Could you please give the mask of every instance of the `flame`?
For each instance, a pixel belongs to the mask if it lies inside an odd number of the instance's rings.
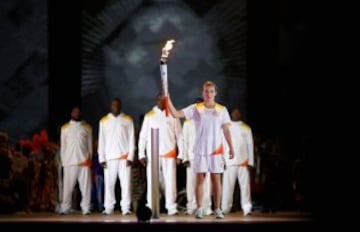
[[[164,57],[168,57],[171,49],[173,48],[173,43],[175,43],[175,40],[171,39],[173,40],[168,40],[165,45],[162,49],[162,56]]]

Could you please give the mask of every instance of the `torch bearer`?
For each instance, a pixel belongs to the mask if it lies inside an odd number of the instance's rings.
[[[165,45],[162,49],[161,59],[160,60],[160,71],[161,75],[162,91],[164,104],[166,116],[170,115],[169,114],[168,99],[168,87],[167,70],[167,66],[166,62],[168,57],[169,57],[170,51],[173,47],[173,43],[175,43],[175,40],[168,40]]]

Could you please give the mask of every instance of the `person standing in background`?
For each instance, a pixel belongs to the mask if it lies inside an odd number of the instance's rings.
[[[241,207],[245,216],[250,215],[252,209],[249,168],[254,167],[254,149],[252,131],[248,125],[241,120],[241,114],[240,109],[234,108],[231,113],[231,118],[232,120],[230,126],[229,126],[233,143],[234,151],[234,158],[232,159],[225,158],[226,162],[226,168],[223,175],[222,209],[225,214],[230,213],[233,203],[234,186],[237,178],[239,183],[241,195]],[[228,148],[227,144],[224,146]],[[225,149],[226,152],[229,149]]]
[[[159,182],[161,187],[165,190],[165,208],[167,209],[168,215],[175,215],[178,213],[176,200],[177,194],[176,169],[177,157],[183,157],[182,152],[182,127],[179,119],[175,119],[170,115],[166,118],[165,109],[161,94],[158,94],[156,98],[156,106],[146,114],[140,131],[138,148],[139,156],[139,160],[142,164],[147,166],[147,206],[152,209],[152,199],[151,164],[151,127],[159,127],[159,164],[160,172],[159,179],[164,181]]]
[[[115,194],[115,185],[118,177],[120,181],[121,191],[121,198],[120,205],[123,216],[131,214],[130,208],[131,206],[131,166],[134,158],[135,144],[135,139],[134,124],[131,116],[121,112],[121,99],[116,98],[111,101],[111,113],[109,113],[100,120],[99,125],[98,152],[100,163],[104,169],[104,186],[105,190],[104,203],[105,211],[104,209],[103,214],[109,215],[113,214],[116,201]]]
[[[70,212],[72,200],[72,195],[76,182],[78,181],[82,197],[80,205],[82,210],[83,215],[90,215],[91,187],[91,170],[90,168],[92,160],[92,129],[89,124],[82,120],[81,115],[80,107],[74,107],[71,112],[71,120],[62,126],[61,130],[60,153],[61,163],[63,167],[63,171],[64,175],[63,180],[63,190],[61,208],[61,214],[67,214]]]

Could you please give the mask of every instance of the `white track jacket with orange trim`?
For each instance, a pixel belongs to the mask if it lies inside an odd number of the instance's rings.
[[[60,155],[61,161],[62,166],[81,165],[86,166],[90,166],[91,162],[92,154],[92,130],[91,126],[84,121],[79,121],[70,120],[68,123],[64,124],[61,128]]]
[[[196,132],[195,125],[194,121],[190,119],[186,119],[184,122],[183,127],[183,134],[182,132],[183,138],[183,153],[184,157],[183,158],[183,162],[193,160],[194,158],[194,154],[195,138]]]
[[[151,128],[155,127],[159,128],[159,153],[160,157],[173,158],[179,157],[183,157],[182,133],[182,129],[181,124],[179,119],[173,118],[170,114],[167,118],[164,111],[160,110],[156,105],[155,107],[145,115],[143,123],[140,131],[138,147],[139,155],[139,160],[147,156],[148,160],[151,160]],[[146,155],[144,154],[146,149]]]
[[[242,121],[232,121],[229,127],[231,134],[232,141],[234,150],[234,158],[230,160],[228,155],[225,155],[226,166],[248,166],[246,165],[254,166],[254,149],[252,131],[248,125]],[[229,149],[228,144],[224,140],[225,148],[225,152],[228,153]]]
[[[108,160],[117,159],[125,159],[133,161],[134,157],[135,144],[134,124],[132,118],[128,114],[122,113],[116,117],[111,113],[109,113],[100,120],[99,127],[98,149],[99,161],[100,163]]]

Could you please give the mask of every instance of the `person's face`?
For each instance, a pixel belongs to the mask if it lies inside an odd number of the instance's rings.
[[[72,109],[71,114],[71,118],[76,121],[80,120],[81,116],[81,113],[79,108],[78,107],[74,107],[76,108]]]
[[[234,121],[239,121],[241,118],[241,113],[239,109],[236,108],[232,110],[231,115],[231,119]]]
[[[163,98],[160,94],[159,96],[157,96],[156,100],[156,104],[159,109],[164,110],[164,105]]]
[[[120,114],[121,106],[120,102],[115,100],[114,99],[111,103],[111,112],[113,115],[117,115]]]
[[[216,90],[214,86],[204,86],[203,89],[203,93],[202,93],[204,101],[207,102],[211,102],[215,101],[215,98],[217,94]]]

